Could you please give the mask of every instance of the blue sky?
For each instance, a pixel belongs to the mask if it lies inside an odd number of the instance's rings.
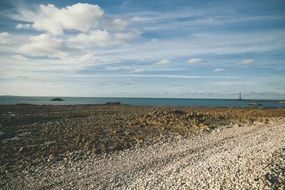
[[[96,1],[43,1],[38,0],[22,1],[13,1],[0,2],[0,95],[65,96],[149,97],[204,98],[236,98],[240,91],[247,98],[285,99],[285,1],[225,1],[171,0],[152,1],[148,0],[142,1],[137,0],[109,1],[104,0]]]

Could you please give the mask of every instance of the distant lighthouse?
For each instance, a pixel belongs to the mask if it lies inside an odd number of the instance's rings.
[[[241,93],[239,93],[239,98],[237,99],[242,100]]]

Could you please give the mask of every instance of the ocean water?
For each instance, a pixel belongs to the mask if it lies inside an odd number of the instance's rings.
[[[246,100],[224,99],[188,99],[166,98],[118,98],[88,97],[61,97],[65,101],[51,101],[49,100],[55,97],[35,97],[13,96],[0,96],[0,104],[25,104],[48,105],[64,105],[87,104],[104,104],[107,102],[121,102],[122,104],[139,105],[143,105],[166,106],[192,106],[215,107],[251,107],[249,104],[251,100]],[[259,104],[262,104],[262,107],[285,107],[285,104],[281,104],[276,101],[272,100],[255,100],[253,101]]]

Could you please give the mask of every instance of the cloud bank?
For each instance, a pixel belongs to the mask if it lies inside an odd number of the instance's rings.
[[[47,34],[42,34],[38,36],[34,36],[30,37],[30,42],[21,46],[19,49],[19,52],[25,55],[36,56],[59,57],[64,57],[68,55],[68,52],[72,50],[72,49],[67,46],[64,41],[60,39],[54,38]]]
[[[99,5],[88,3],[77,3],[69,5],[62,1],[39,5],[32,1],[26,1],[6,10],[0,10],[1,23],[0,40],[0,89],[2,94],[12,94],[17,88],[17,95],[28,93],[42,85],[61,93],[73,94],[79,91],[91,96],[100,93],[102,97],[107,94],[118,95],[118,88],[124,94],[132,91],[132,95],[144,96],[148,92],[152,94],[163,92],[171,94],[173,85],[175,88],[173,96],[179,96],[189,89],[195,90],[202,88],[200,93],[215,92],[222,94],[229,91],[245,92],[254,89],[261,92],[265,90],[285,94],[284,81],[280,76],[284,76],[284,52],[285,36],[283,22],[285,18],[283,12],[269,10],[267,4],[256,6],[256,3],[244,2],[256,8],[253,12],[250,6],[216,2],[213,9],[213,4],[205,2],[190,3],[184,0],[179,6],[171,1],[159,2],[159,7],[151,5],[150,1],[146,3],[130,0],[129,4],[122,7],[118,5],[116,1],[107,1]],[[62,89],[54,88],[55,80]],[[226,84],[235,84],[234,88]],[[103,87],[98,85],[109,83]],[[128,86],[124,87],[127,80]],[[144,93],[139,93],[142,88]],[[268,11],[269,15],[263,14]],[[74,90],[75,85],[79,87]],[[33,81],[38,78],[37,82]]]

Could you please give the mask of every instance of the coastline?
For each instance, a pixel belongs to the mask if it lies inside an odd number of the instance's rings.
[[[64,101],[49,101],[56,97],[48,97],[35,96],[31,97],[25,96],[0,96],[0,105],[13,105],[20,104],[43,105],[100,105],[105,104],[108,102],[119,102],[124,105],[151,106],[177,106],[212,107],[252,107],[251,103],[255,103],[262,106],[258,106],[260,107],[270,108],[285,107],[285,105],[279,102],[279,100],[253,99],[234,99],[202,98],[137,98],[133,97],[129,98],[125,97],[57,97]]]
[[[187,139],[199,138],[200,136],[218,133],[224,129],[233,128],[237,131],[257,126],[271,124],[273,126],[285,118],[285,108],[266,108],[262,109],[254,108],[220,108],[198,107],[180,107],[170,106],[166,107],[148,106],[114,105],[0,105],[1,124],[0,129],[1,133],[0,137],[2,145],[1,150],[1,179],[5,184],[0,184],[4,187],[12,187],[14,177],[22,177],[24,171],[31,172],[34,168],[40,171],[44,168],[50,168],[60,163],[75,163],[90,159],[92,157],[98,158],[123,152],[141,147],[157,146],[155,144],[178,143]]]

